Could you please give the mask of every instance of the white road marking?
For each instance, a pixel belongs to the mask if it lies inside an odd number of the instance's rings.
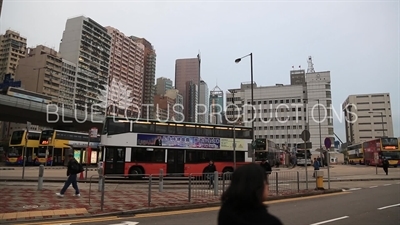
[[[354,191],[362,189],[363,188],[350,188],[352,189],[348,189],[348,191]]]
[[[375,188],[379,186],[377,186],[372,186],[369,188]]]
[[[400,206],[400,204],[394,204],[396,205],[391,205],[379,208],[377,209],[380,210],[381,210],[394,207]]]
[[[385,184],[382,186],[389,186],[393,184],[391,184]]]
[[[329,220],[323,221],[317,223],[309,224],[312,225],[319,225],[332,222],[344,219],[349,218],[349,216],[345,216],[341,217]]]

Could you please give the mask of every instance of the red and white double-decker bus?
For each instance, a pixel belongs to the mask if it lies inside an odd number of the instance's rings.
[[[184,175],[205,173],[210,160],[213,160],[218,172],[226,172],[233,171],[234,165],[233,137],[234,131],[232,126],[191,123],[161,122],[157,120],[148,120],[119,118],[107,117],[101,137],[101,142],[105,174],[112,175],[110,174],[129,176],[137,174],[159,174],[161,168],[166,175]],[[248,146],[252,140],[250,127],[235,127],[236,157],[237,166],[251,162],[251,156],[248,155]]]
[[[388,137],[382,137],[384,138],[379,138],[364,142],[363,143],[364,161],[366,165],[376,165],[375,161],[377,158],[378,166],[382,166],[382,161],[383,157],[388,159],[390,166],[397,167],[400,163],[400,152],[399,147],[398,138]]]

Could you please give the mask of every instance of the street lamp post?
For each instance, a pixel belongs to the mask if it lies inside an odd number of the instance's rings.
[[[255,115],[253,101],[254,103],[254,90],[253,71],[253,54],[251,53],[249,54],[244,56],[236,59],[235,62],[235,63],[239,63],[243,58],[250,56],[251,75],[251,102],[252,110],[251,108],[252,118],[251,122],[252,132],[252,161],[254,164],[255,160],[255,154],[254,147],[253,147],[255,142],[254,129],[254,119]]]
[[[234,170],[236,170],[236,110],[235,112],[236,107],[235,107],[233,112],[234,118],[235,119],[233,123],[233,156]],[[236,90],[231,89],[229,92],[232,93],[232,104],[236,105],[235,104],[235,96]]]

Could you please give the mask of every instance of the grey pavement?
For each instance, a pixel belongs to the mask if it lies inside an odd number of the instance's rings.
[[[400,182],[393,182],[388,185],[384,185],[373,188],[367,188],[361,189],[344,194],[331,196],[322,196],[315,198],[306,198],[302,200],[284,201],[270,204],[269,211],[274,215],[280,218],[285,225],[313,225],[329,223],[329,225],[345,225],[352,224],[375,225],[398,225],[400,220],[399,208],[400,208]],[[124,217],[112,219],[108,221],[82,222],[77,221],[73,222],[63,221],[64,224],[76,225],[81,224],[90,225],[95,224],[108,225],[125,224],[152,225],[156,224],[171,225],[185,225],[189,224],[194,225],[216,225],[218,210],[216,207],[209,210],[199,210],[199,212],[190,211],[190,213],[170,213],[166,212],[160,215],[151,215],[147,216],[138,215],[137,218],[133,217]]]

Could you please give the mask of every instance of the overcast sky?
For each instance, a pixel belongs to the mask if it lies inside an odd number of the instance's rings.
[[[202,77],[211,89],[217,84],[223,90],[240,86],[240,82],[249,81],[249,62],[235,64],[234,59],[252,52],[254,56],[254,78],[258,85],[267,86],[279,83],[290,84],[289,74],[292,66],[307,68],[307,57],[312,56],[316,71],[331,71],[333,104],[337,112],[348,95],[381,92],[390,92],[395,136],[399,136],[400,119],[399,110],[399,89],[400,85],[399,72],[400,57],[399,50],[400,10],[399,1],[350,2],[332,1],[214,1],[138,1],[50,0],[34,1],[4,0],[1,18],[1,33],[10,28],[28,38],[28,47],[42,44],[58,49],[67,18],[83,15],[91,18],[104,26],[112,26],[127,34],[146,38],[155,46],[157,53],[156,77],[168,77],[174,80],[175,59],[195,57],[200,49],[202,58]],[[335,131],[344,142],[345,140],[344,124],[335,118]]]

